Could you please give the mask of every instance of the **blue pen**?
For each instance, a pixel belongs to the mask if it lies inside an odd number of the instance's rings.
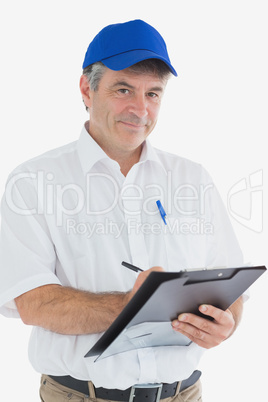
[[[166,219],[166,213],[159,199],[158,201],[156,201],[157,206],[159,210],[161,216],[165,224],[166,225],[167,225],[166,221],[165,217]]]

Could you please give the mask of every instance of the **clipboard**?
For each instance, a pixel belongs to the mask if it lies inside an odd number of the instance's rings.
[[[210,304],[223,310],[227,310],[266,270],[265,266],[206,269],[173,272],[152,272],[147,278],[127,305],[111,325],[84,357],[96,356],[95,361],[120,353],[135,349],[150,347],[167,346],[187,346],[191,343],[190,339],[172,329],[171,321],[177,318],[179,314],[186,312],[209,318],[198,311],[198,306],[202,304]]]

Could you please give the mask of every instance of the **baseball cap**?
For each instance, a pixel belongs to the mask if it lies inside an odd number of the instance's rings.
[[[83,64],[83,69],[92,64],[101,61],[106,67],[116,71],[125,69],[143,60],[150,59],[159,59],[166,63],[173,75],[177,76],[177,72],[171,64],[164,39],[156,29],[144,21],[138,19],[122,23],[109,25],[104,28],[97,34],[88,47]]]

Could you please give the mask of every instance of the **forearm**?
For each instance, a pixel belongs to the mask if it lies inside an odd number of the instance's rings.
[[[128,293],[100,293],[96,294],[56,285],[47,285],[32,290],[18,297],[16,300],[17,307],[22,319],[25,324],[42,327],[57,333],[69,335],[75,335],[95,333],[99,333],[106,330],[120,313],[128,302],[130,298]]]

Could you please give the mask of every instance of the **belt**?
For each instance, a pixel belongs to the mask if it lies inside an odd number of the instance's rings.
[[[170,384],[165,383],[157,384],[135,385],[125,390],[99,388],[95,388],[95,392],[96,398],[107,400],[118,401],[122,402],[127,401],[133,401],[134,399],[139,402],[154,402],[166,398],[174,396],[176,393],[178,382]],[[76,379],[70,376],[54,376],[50,375],[49,377],[58,383],[69,388],[89,396],[88,382]],[[180,392],[195,384],[202,374],[196,369],[188,379],[181,381]]]

